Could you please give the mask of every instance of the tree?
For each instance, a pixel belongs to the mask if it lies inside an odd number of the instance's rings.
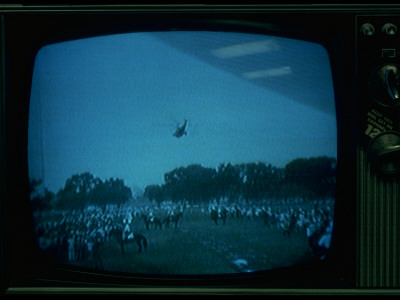
[[[59,191],[57,195],[58,202],[57,203],[58,207],[65,208],[81,208],[90,205],[121,204],[129,200],[132,196],[131,189],[125,186],[123,180],[115,178],[110,179],[103,182],[100,178],[95,177],[87,171],[86,173],[78,174],[71,176],[71,178],[67,179],[64,188]]]
[[[91,204],[96,205],[103,205],[111,203],[114,204],[121,204],[125,203],[128,199],[132,198],[132,192],[130,188],[126,187],[123,180],[116,178],[112,178],[102,182],[101,180],[97,183],[95,187],[91,192],[89,196],[89,200]]]
[[[209,199],[215,192],[214,187],[216,173],[215,169],[202,167],[200,164],[194,164],[186,167],[177,168],[169,172],[164,175],[165,183],[162,187],[163,195],[177,201],[184,199],[191,201],[204,201]]]
[[[290,191],[294,194],[309,198],[334,196],[335,191],[336,179],[336,159],[323,156],[322,157],[304,158],[295,159],[286,165],[285,170],[285,178],[290,187]]]
[[[31,206],[33,211],[38,212],[40,213],[53,207],[53,202],[55,198],[55,194],[51,192],[46,188],[42,188],[42,182],[43,181],[34,179],[30,181],[30,188]]]
[[[146,197],[151,201],[155,201],[159,204],[161,203],[164,197],[163,198],[163,193],[162,189],[160,185],[150,185],[145,188],[144,195]]]
[[[242,195],[245,199],[250,200],[261,200],[267,198],[277,196],[280,190],[280,186],[282,185],[282,173],[279,168],[274,167],[270,164],[259,162],[257,163],[249,163],[241,165],[241,173],[242,181],[241,185]]]
[[[90,196],[92,196],[92,192],[98,184],[99,185],[102,181],[98,178],[96,178],[91,174],[87,172],[80,174],[76,174],[67,179],[64,188],[60,190],[57,194],[57,205],[62,208],[82,208],[90,203]]]
[[[241,166],[232,165],[231,163],[223,163],[225,164],[220,164],[217,170],[215,181],[215,192],[216,192],[214,196],[218,198],[223,197],[234,198],[241,193],[241,186],[243,183],[243,172],[241,172]]]

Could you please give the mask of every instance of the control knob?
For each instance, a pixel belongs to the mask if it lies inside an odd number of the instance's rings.
[[[400,172],[400,133],[395,131],[386,131],[381,133],[371,140],[368,150],[369,159],[375,168],[383,173],[388,174],[395,174]]]
[[[360,31],[361,33],[366,36],[370,36],[374,35],[375,31],[375,30],[374,26],[370,23],[365,23],[361,26]]]
[[[376,102],[382,106],[393,107],[400,106],[400,66],[396,64],[386,64],[381,66],[380,66],[372,72],[369,81],[369,87],[370,93],[372,97]]]
[[[397,30],[397,26],[391,23],[386,23],[382,28],[382,32],[389,36],[392,36],[396,34],[398,29]]]

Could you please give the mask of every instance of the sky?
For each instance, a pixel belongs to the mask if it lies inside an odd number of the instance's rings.
[[[143,190],[148,184],[164,184],[164,174],[178,167],[199,164],[205,167],[216,167],[222,163],[266,162],[281,168],[295,158],[321,156],[336,157],[336,122],[332,81],[328,54],[321,45],[304,41],[263,35],[222,32],[177,32],[163,32],[119,34],[64,42],[45,46],[37,54],[32,82],[28,142],[28,158],[30,177],[42,180],[45,187],[54,192],[64,187],[65,181],[73,175],[88,172],[101,179],[120,178],[134,190]],[[184,119],[188,121],[187,134],[179,138],[172,135]]]

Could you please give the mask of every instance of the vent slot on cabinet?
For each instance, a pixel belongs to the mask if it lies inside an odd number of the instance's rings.
[[[400,288],[400,283],[400,201],[399,197],[400,175],[393,176],[383,176],[374,172],[369,163],[365,151],[361,147],[358,150],[358,209],[359,215],[358,226],[358,270],[359,276],[358,280],[360,288]]]

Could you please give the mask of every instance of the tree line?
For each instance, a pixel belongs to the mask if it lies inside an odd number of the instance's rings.
[[[193,164],[188,166],[176,168],[164,174],[164,183],[160,185],[150,185],[145,188],[143,195],[150,200],[159,203],[165,200],[174,201],[180,201],[184,200],[192,203],[207,202],[211,200],[218,200],[222,198],[235,200],[240,199],[247,201],[251,200],[276,199],[299,197],[306,199],[320,199],[334,196],[336,183],[336,159],[324,156],[309,158],[297,158],[288,163],[283,169],[262,162],[237,164],[224,163],[215,168],[204,167],[199,164]],[[31,181],[32,205],[34,209],[44,210],[51,207],[62,208],[80,208],[91,205],[123,204],[133,199],[131,188],[127,187],[122,179],[112,178],[104,181],[88,172],[76,174],[67,179],[64,187],[55,194],[46,189],[40,193],[35,192],[42,182],[35,180]]]
[[[111,178],[104,181],[88,172],[80,174],[76,174],[67,179],[64,187],[56,193],[52,193],[46,187],[42,192],[37,192],[42,182],[38,180],[31,180],[30,184],[31,196],[31,203],[33,210],[39,211],[51,208],[70,209],[79,208],[83,208],[90,205],[101,206],[108,204],[122,205],[132,198],[132,192],[130,188],[126,186],[122,179],[115,178]]]
[[[261,163],[229,164],[231,163],[221,164],[216,168],[207,168],[197,164],[177,168],[164,175],[164,184],[147,186],[145,190],[144,195],[151,200],[158,202],[168,199],[175,201],[183,199],[192,203],[208,201],[221,198],[250,200],[277,199],[296,197],[311,199],[334,197],[336,182],[336,159],[327,157],[316,157],[314,158],[299,158],[292,161],[283,168],[274,167],[270,164]]]

